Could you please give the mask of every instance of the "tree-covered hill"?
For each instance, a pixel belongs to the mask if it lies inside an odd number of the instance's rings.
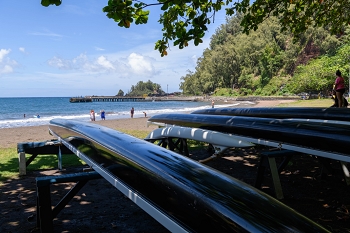
[[[245,34],[241,26],[242,15],[237,15],[226,20],[226,24],[217,29],[211,40],[209,48],[204,51],[202,57],[198,59],[195,71],[190,71],[185,76],[181,77],[180,89],[186,94],[192,95],[207,94],[216,92],[216,94],[225,93],[231,95],[278,95],[295,94],[301,92],[321,92],[326,93],[331,90],[335,77],[335,70],[342,70],[343,76],[347,76],[350,58],[349,29],[341,36],[337,36],[322,28],[310,28],[296,39],[291,33],[281,33],[281,26],[276,18],[271,17],[259,26],[258,30]]]
[[[149,96],[158,95],[163,95],[166,93],[161,89],[161,85],[153,82],[149,80],[147,82],[139,81],[136,85],[132,85],[131,88],[130,92],[125,95],[128,96],[141,96],[145,95],[145,94]]]

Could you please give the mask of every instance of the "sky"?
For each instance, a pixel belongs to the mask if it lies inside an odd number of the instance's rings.
[[[150,7],[150,16],[147,24],[141,25],[132,24],[128,29],[119,27],[117,23],[107,17],[102,8],[107,5],[108,0],[64,0],[60,6],[43,7],[39,1],[0,1],[0,97],[69,97],[95,95],[116,95],[120,89],[126,94],[130,91],[132,85],[136,85],[140,81],[146,82],[149,80],[160,85],[164,91],[169,93],[179,91],[180,78],[190,71],[195,71],[197,59],[202,56],[204,49],[209,46],[210,39],[220,25],[225,23],[225,9],[216,14],[214,23],[209,25],[202,44],[195,46],[193,41],[189,42],[189,46],[181,50],[176,47],[171,47],[167,56],[161,57],[159,52],[154,49],[156,41],[162,38],[162,26],[158,22],[161,11],[156,7]]]

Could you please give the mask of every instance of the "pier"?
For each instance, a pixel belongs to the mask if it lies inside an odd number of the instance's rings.
[[[68,100],[72,103],[91,102],[130,102],[141,101],[145,101],[145,98],[143,97],[131,97],[113,96],[87,96],[83,97],[73,97]]]
[[[87,96],[83,97],[73,97],[68,100],[72,103],[91,102],[138,102],[142,101],[147,102],[155,101],[153,102],[162,101],[204,101],[203,97],[193,96],[188,97],[184,96],[179,97],[177,96],[171,96],[151,97],[143,97],[117,96]]]
[[[167,96],[152,96],[142,97],[138,96],[134,97],[126,96],[96,96],[74,97],[70,98],[70,103],[89,102],[128,102],[143,101],[147,102],[152,101],[156,102],[159,101],[191,101],[195,102],[200,101],[209,101],[213,100],[216,102],[223,102],[246,101],[251,101],[253,102],[267,100],[299,100],[301,96],[239,96],[235,97],[215,96],[176,96],[171,95]]]

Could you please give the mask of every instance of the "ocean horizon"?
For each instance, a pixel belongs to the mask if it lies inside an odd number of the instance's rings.
[[[90,110],[96,111],[96,120],[101,120],[99,111],[104,110],[106,114],[106,120],[112,119],[130,118],[130,110],[133,106],[135,110],[134,117],[144,117],[144,112],[149,116],[164,113],[179,113],[190,112],[201,109],[211,108],[211,102],[191,101],[166,101],[118,102],[101,102],[71,103],[69,101],[70,97],[2,97],[0,100],[0,128],[12,128],[30,126],[48,125],[50,121],[55,118],[71,119],[85,121],[90,121]],[[215,107],[241,107],[254,105],[255,103],[247,101],[238,101],[234,102],[216,104]]]

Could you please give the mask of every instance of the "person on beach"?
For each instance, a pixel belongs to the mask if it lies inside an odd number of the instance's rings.
[[[132,107],[130,111],[131,114],[131,118],[133,118],[134,112],[134,107]]]
[[[338,102],[338,98],[336,97],[336,93],[334,89],[331,93],[331,97],[334,101],[334,104],[330,107],[334,107],[338,108],[339,104]],[[349,104],[347,100],[345,100],[347,99],[343,97],[343,107],[346,108],[347,108]]]
[[[212,108],[214,108],[214,104],[215,104],[213,99],[211,104]]]
[[[100,112],[101,119],[104,120],[105,120],[105,112],[106,111],[102,110]]]
[[[145,117],[147,117],[147,116],[146,112],[143,112]]]
[[[95,121],[95,114],[94,110],[91,110],[90,113],[90,119],[91,121]]]
[[[338,69],[336,72],[336,78],[334,86],[334,88],[337,100],[338,100],[338,108],[343,107],[344,102],[343,97],[343,95],[345,91],[345,83],[344,79],[341,75],[341,73]]]

